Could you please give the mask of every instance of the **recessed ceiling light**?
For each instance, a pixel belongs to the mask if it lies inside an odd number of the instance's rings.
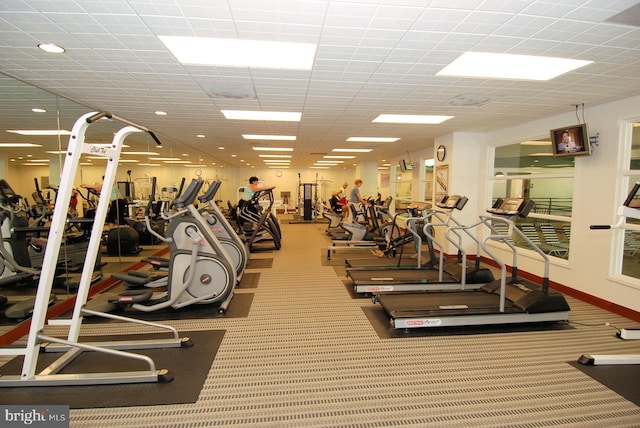
[[[71,132],[66,130],[7,130],[7,132],[14,133],[22,135],[35,136],[43,136],[64,135],[71,135]]]
[[[241,136],[245,139],[252,140],[277,140],[290,141],[294,141],[296,140],[296,136],[281,135],[264,135],[248,134],[244,134]]]
[[[185,64],[221,66],[311,70],[314,62],[317,45],[304,43],[278,42],[259,40],[248,40],[213,38],[170,36],[158,36],[161,41],[181,63]]]
[[[66,51],[63,47],[50,43],[41,43],[36,46],[47,53],[57,53],[57,54],[66,52]]]
[[[350,153],[348,152],[357,153],[367,153],[372,151],[374,149],[332,149],[332,152],[343,152]]]
[[[232,120],[251,120],[274,121],[290,121],[299,122],[301,119],[301,112],[282,112],[260,111],[225,110],[220,110],[226,118]]]
[[[350,137],[346,139],[346,141],[351,142],[382,142],[380,143],[389,142],[395,142],[399,140],[401,138],[389,137]]]
[[[291,152],[295,149],[291,148],[287,148],[271,147],[252,147],[253,150],[258,151],[280,151]]]
[[[436,74],[443,76],[476,77],[483,78],[517,79],[526,80],[548,80],[568,72],[592,63],[591,61],[552,57],[478,52],[466,52]]]
[[[454,117],[453,116],[433,115],[414,115],[392,114],[381,114],[375,119],[371,122],[384,123],[393,123],[416,124],[439,124]]]

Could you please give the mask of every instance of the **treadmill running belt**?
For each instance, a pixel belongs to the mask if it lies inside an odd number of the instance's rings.
[[[456,292],[439,292],[399,294],[378,295],[378,301],[388,314],[394,318],[421,317],[487,314],[496,313],[499,306],[499,296],[479,290],[462,293]],[[523,311],[518,308],[514,307],[510,300],[505,300],[505,313],[516,313]]]
[[[348,276],[358,285],[375,285],[415,283],[417,284],[433,282],[440,282],[438,271],[431,269],[371,269],[369,270],[349,270]],[[443,275],[443,282],[457,282],[445,272]]]

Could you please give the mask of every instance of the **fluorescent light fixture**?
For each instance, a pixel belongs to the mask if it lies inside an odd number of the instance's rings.
[[[156,152],[151,152],[139,151],[141,152],[133,151],[128,151],[126,152],[122,152],[122,154],[131,155],[143,155],[156,156],[160,154]]]
[[[321,163],[317,162],[313,164],[315,165],[313,166],[337,166],[340,164],[338,163]]]
[[[65,135],[71,135],[71,132],[66,130],[7,130],[7,132],[14,133],[22,135],[31,136],[44,136]]]
[[[58,155],[62,154],[66,154],[66,151],[64,150],[49,150],[45,152],[48,154],[54,154]]]
[[[395,142],[399,140],[400,140],[400,138],[392,137],[350,137],[345,140],[348,142],[371,142],[378,143]]]
[[[293,148],[288,148],[268,147],[253,147],[252,146],[253,150],[260,151],[279,151],[292,152],[293,150]]]
[[[291,155],[272,154],[260,154],[259,157],[262,158],[290,158],[293,156]]]
[[[49,166],[49,164],[47,163],[24,163],[21,165],[26,166]]]
[[[206,167],[206,165],[204,164],[187,164],[189,165],[184,165],[185,167],[194,168],[198,167],[199,168]]]
[[[31,111],[35,113],[46,113],[47,111],[46,109],[38,108],[32,108]]]
[[[171,164],[191,164],[191,161],[185,160],[169,160],[167,161],[163,161],[164,163]]]
[[[326,155],[322,157],[326,159],[352,159],[356,158],[356,156],[352,156],[332,155]]]
[[[345,162],[342,160],[319,160],[315,162],[318,163],[330,163],[334,164],[343,163]]]
[[[160,116],[165,116],[169,113],[162,111],[155,111],[154,114]]]
[[[372,151],[374,149],[332,149],[332,152],[336,152],[355,153],[367,153]]]
[[[222,114],[228,119],[233,120],[248,120],[271,121],[288,121],[299,122],[301,119],[301,112],[285,112],[263,111],[230,110],[221,110]]]
[[[140,163],[137,165],[142,166],[153,167],[157,167],[164,166],[160,164],[146,163]]]
[[[416,124],[439,124],[454,117],[453,116],[437,115],[414,115],[392,114],[381,114],[371,122],[382,123],[393,123]]]
[[[272,165],[279,164],[290,164],[291,161],[287,160],[279,160],[281,161],[273,160],[265,160],[264,163],[267,164],[274,164]]]
[[[282,165],[284,166],[268,166],[268,168],[275,169],[287,169],[290,167],[286,165]]]
[[[139,161],[138,160],[130,159],[121,159],[117,162],[122,163],[139,163]]]
[[[55,53],[57,54],[66,52],[65,48],[59,46],[52,43],[41,43],[36,46],[47,53]]]
[[[162,43],[168,48],[178,61],[184,64],[225,66],[230,67],[245,67],[285,69],[311,70],[314,62],[317,45],[305,43],[279,42],[259,40],[249,40],[171,36],[158,36]]]
[[[156,157],[158,158],[153,158],[150,160],[159,161],[177,161],[181,160],[180,158],[172,157]]]
[[[296,140],[296,136],[281,135],[260,135],[248,134],[244,134],[241,136],[245,139],[252,140],[275,140],[290,141],[294,141]]]
[[[0,143],[0,148],[19,148],[38,147],[42,147],[42,145],[35,144],[31,143]]]
[[[545,81],[592,63],[591,61],[552,57],[493,53],[477,52],[466,52],[436,74],[443,76],[473,77],[486,78],[512,79]]]
[[[311,166],[310,169],[330,169],[329,167],[323,166]]]
[[[31,162],[41,163],[45,163],[49,162],[49,159],[29,159],[26,161]]]

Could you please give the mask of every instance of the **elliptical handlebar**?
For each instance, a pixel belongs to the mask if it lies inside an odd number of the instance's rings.
[[[183,208],[186,206],[193,204],[196,198],[204,183],[203,179],[199,176],[197,179],[193,179],[187,188],[184,193],[174,200],[173,205],[179,208]]]
[[[200,203],[208,202],[212,200],[219,189],[221,185],[221,180],[219,179],[215,179],[211,184],[209,188],[205,193],[205,194],[199,197],[198,199]]]
[[[105,111],[101,111],[91,116],[86,118],[86,123],[90,124],[103,118],[116,120],[127,125],[129,125],[139,129],[145,132],[150,135],[152,139],[156,142],[157,146],[162,146],[162,142],[158,138],[153,131],[146,127],[113,114]]]

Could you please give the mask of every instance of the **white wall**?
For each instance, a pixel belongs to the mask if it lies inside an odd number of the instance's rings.
[[[589,127],[590,135],[600,134],[600,145],[594,148],[593,156],[576,158],[574,177],[574,195],[571,244],[571,255],[569,260],[553,260],[550,272],[550,280],[591,295],[636,311],[640,312],[640,280],[610,276],[609,272],[615,261],[613,255],[614,232],[604,230],[589,230],[591,224],[610,224],[615,222],[617,207],[622,203],[627,192],[627,187],[622,185],[617,177],[620,170],[629,166],[622,163],[625,148],[631,143],[620,139],[620,123],[624,120],[638,120],[640,116],[640,96],[585,109],[585,120]],[[574,111],[486,134],[487,147],[498,146],[548,136],[548,130],[577,123]],[[542,273],[541,263],[531,257],[520,257],[519,268],[538,275]],[[482,182],[486,183],[488,176],[479,181],[485,204],[489,203],[491,196],[487,187]]]

